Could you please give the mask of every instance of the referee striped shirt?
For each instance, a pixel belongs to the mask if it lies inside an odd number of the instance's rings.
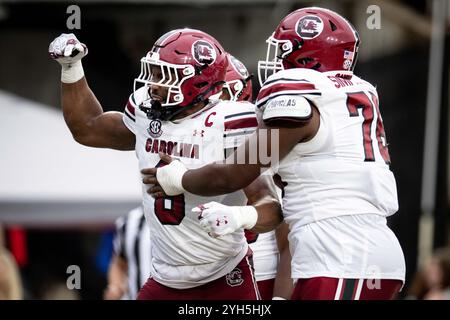
[[[138,207],[129,212],[127,215],[119,217],[116,221],[116,233],[113,242],[114,253],[128,262],[128,295],[124,298],[132,299],[136,299],[138,293],[140,289],[145,283],[150,275],[150,235],[149,228],[146,222],[142,207]]]

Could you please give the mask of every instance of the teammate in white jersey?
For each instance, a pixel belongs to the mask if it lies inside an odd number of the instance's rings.
[[[275,283],[279,284],[276,291],[275,295],[281,298],[289,298],[292,290],[292,281],[290,277],[290,272],[286,272],[285,267],[290,271],[290,255],[286,253],[288,249],[287,233],[288,229],[287,225],[283,222],[277,229],[269,232],[260,234],[245,230],[245,235],[253,254],[253,260],[255,272],[255,276],[260,294],[262,300],[271,300],[274,295],[274,289]],[[220,99],[234,101],[252,101],[252,77],[243,63],[229,53],[227,56],[229,61],[225,78],[225,82]],[[277,190],[280,200],[282,186],[278,186]],[[277,181],[274,182],[278,185]]]
[[[159,156],[161,152],[177,157],[189,168],[196,168],[213,161],[223,161],[226,149],[237,147],[247,135],[254,131],[257,123],[253,104],[207,99],[220,91],[223,85],[227,63],[225,52],[217,40],[202,31],[190,29],[178,29],[167,33],[158,39],[150,51],[141,60],[141,73],[135,81],[135,89],[126,106],[124,113],[104,111],[87,85],[80,59],[87,53],[86,47],[77,40],[74,35],[62,35],[52,42],[49,49],[50,55],[62,64],[62,100],[65,119],[72,133],[77,141],[88,146],[112,148],[122,150],[135,150],[139,160],[139,168],[160,167],[164,165]],[[223,196],[201,197],[187,193],[183,195],[155,199],[143,190],[143,206],[151,237],[151,277],[140,291],[137,299],[259,299],[259,294],[251,268],[251,254],[244,236],[243,228],[259,231],[269,230],[278,225],[282,219],[280,206],[272,180],[264,177],[242,190]],[[190,211],[199,204],[214,201],[234,206],[234,210],[245,212],[240,222],[233,221],[233,231],[221,238],[213,238],[203,231],[199,223],[199,214]],[[245,206],[247,200],[259,210],[265,211],[265,215],[258,215],[253,206]],[[222,219],[218,223],[229,223]],[[253,227],[258,221],[258,228]]]
[[[285,17],[267,41],[268,45],[266,60],[259,63],[259,73],[262,86],[256,102],[259,116],[259,129],[234,154],[238,164],[213,164],[188,172],[178,160],[161,170],[149,170],[148,183],[158,182],[160,187],[152,187],[153,192],[161,187],[167,195],[187,192],[204,195],[213,195],[242,188],[259,176],[264,163],[261,159],[255,164],[248,163],[250,147],[260,144],[273,151],[275,146],[266,135],[279,135],[278,152],[280,163],[271,162],[286,185],[283,203],[283,214],[290,227],[289,241],[292,255],[292,277],[297,280],[292,299],[393,299],[402,286],[405,275],[405,266],[403,253],[395,234],[387,227],[386,218],[398,210],[396,182],[389,168],[390,159],[376,89],[369,83],[355,76],[352,71],[356,63],[359,41],[358,34],[348,21],[333,11],[312,7],[297,10]],[[234,211],[219,210],[208,208],[208,220],[202,224],[208,232],[216,233],[224,228],[213,223],[215,216],[225,216],[231,221],[238,213]],[[216,176],[214,183],[201,177]]]

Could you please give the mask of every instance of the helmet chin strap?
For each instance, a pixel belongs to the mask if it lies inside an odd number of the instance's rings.
[[[170,111],[175,110],[176,106],[171,106],[163,107],[160,102],[160,101],[151,99],[153,100],[150,100],[150,107],[144,107],[142,103],[139,107],[141,109],[140,110],[146,113],[148,119],[153,120],[160,120],[164,121],[168,120],[173,112]]]
[[[160,102],[161,101],[155,100],[150,100],[150,107],[145,107],[141,104],[139,109],[146,113],[148,119],[154,120],[169,121],[179,114],[185,111],[190,109],[199,103],[208,101],[208,99],[203,97],[211,91],[216,87],[225,83],[224,81],[220,81],[214,84],[203,93],[199,95],[188,105],[183,107],[175,106],[167,106],[163,107]]]

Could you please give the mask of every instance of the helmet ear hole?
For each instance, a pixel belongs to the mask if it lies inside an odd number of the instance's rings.
[[[295,45],[293,49],[294,51],[299,49],[303,46],[304,42],[304,40],[302,39],[294,39],[294,41]]]

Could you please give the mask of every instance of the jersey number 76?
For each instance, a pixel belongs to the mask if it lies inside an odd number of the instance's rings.
[[[365,156],[364,161],[375,161],[374,148],[372,138],[372,130],[375,130],[375,134],[377,141],[377,143],[380,153],[386,164],[390,164],[390,159],[385,132],[379,108],[379,104],[376,95],[370,92],[370,97],[364,92],[356,92],[352,93],[347,93],[347,100],[346,104],[350,117],[359,117],[359,109],[361,109],[363,118],[362,128],[363,144]],[[375,111],[377,116],[376,126],[372,129],[372,124],[373,123]]]

